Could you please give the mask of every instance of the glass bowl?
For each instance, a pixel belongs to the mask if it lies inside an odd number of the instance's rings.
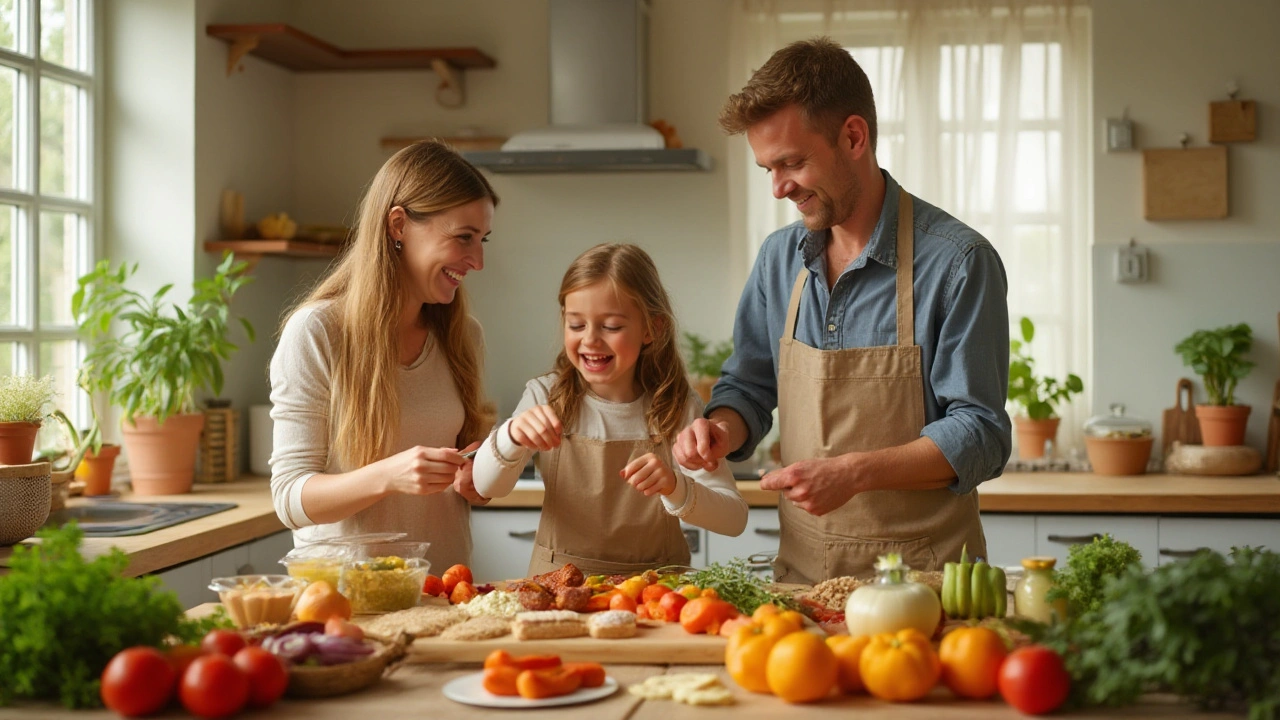
[[[355,551],[356,547],[363,544],[393,542],[404,538],[406,533],[366,533],[329,538],[298,547],[288,552],[279,562],[286,567],[288,575],[312,582],[323,580],[331,584],[334,589],[339,589],[342,568]]]
[[[422,558],[430,544],[426,542],[376,542],[354,545],[352,554],[343,565],[339,591],[350,600],[353,613],[383,613],[406,609],[417,605],[421,597],[423,583],[430,569],[430,562]]]
[[[221,602],[237,626],[243,630],[260,624],[284,624],[288,622],[301,592],[308,583],[304,580],[286,575],[240,575],[213,579],[208,588],[217,593]]]

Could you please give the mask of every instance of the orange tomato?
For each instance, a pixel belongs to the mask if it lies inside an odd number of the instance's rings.
[[[660,600],[663,596],[672,592],[671,588],[660,584],[654,584],[646,587],[641,591],[640,600],[646,602],[652,600]]]
[[[687,584],[679,587],[674,591],[684,596],[687,599],[693,599],[697,597],[701,594],[701,588],[691,584]]]
[[[609,607],[610,610],[618,610],[636,612],[638,606],[634,599],[621,592],[616,591],[610,596]]]
[[[673,622],[679,620],[683,607],[690,601],[678,593],[670,592],[662,595],[658,602],[666,617]]]
[[[295,608],[295,614],[300,622],[327,622],[330,617],[338,616],[348,621],[352,615],[351,605],[348,599],[336,590],[329,582],[320,580],[310,583],[300,595]]]
[[[700,597],[689,601],[680,609],[679,618],[682,627],[691,634],[697,634],[701,633],[714,634],[718,633],[721,624],[726,621],[738,615],[736,608],[731,604],[723,600],[707,597]]]
[[[802,627],[802,623],[798,622],[792,618],[779,614],[772,617],[769,617],[760,624],[766,634],[770,636],[775,640],[792,633],[800,631]]]
[[[777,606],[771,603],[766,603],[758,606],[751,616],[751,620],[761,623],[768,618],[778,616],[781,611]]]
[[[732,679],[740,686],[752,692],[769,694],[770,690],[766,676],[766,668],[769,655],[775,643],[774,639],[764,634],[758,625],[748,625],[737,630],[730,638],[726,645],[725,662],[726,669]]]
[[[879,698],[892,701],[911,701],[923,697],[936,685],[941,674],[941,663],[928,638],[916,629],[910,628],[894,633],[876,634],[862,653],[859,663],[859,670],[862,681],[869,692]]]
[[[614,590],[606,593],[593,594],[589,599],[586,606],[583,611],[588,613],[608,610],[613,596],[615,595]]]
[[[759,626],[749,616],[741,615],[737,617],[726,621],[722,623],[717,634],[723,637],[730,638],[740,629],[744,627],[748,627]]]
[[[449,599],[450,603],[456,605],[465,604],[480,594],[470,581],[462,580],[455,585],[450,594]]]
[[[964,627],[952,631],[943,637],[939,650],[943,682],[959,697],[982,699],[991,697],[998,691],[998,679],[1000,668],[1009,652],[999,634],[989,628],[979,627]]]
[[[457,564],[447,569],[442,577],[443,589],[446,595],[451,597],[456,586],[461,582],[473,583],[474,581],[471,570],[465,565]]]
[[[780,698],[789,703],[811,702],[826,697],[836,686],[839,668],[836,655],[820,636],[808,632],[793,632],[777,640],[769,654],[766,665],[766,679],[769,689]]]
[[[438,596],[444,593],[444,586],[442,578],[430,574],[425,577],[423,585],[423,594],[434,596]]]
[[[838,666],[837,683],[841,693],[852,694],[862,692],[865,688],[860,674],[859,665],[862,653],[869,644],[871,639],[869,635],[853,637],[846,635],[837,635],[826,638],[826,643],[832,650],[836,657]]]

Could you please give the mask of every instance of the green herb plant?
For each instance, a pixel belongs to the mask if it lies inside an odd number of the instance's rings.
[[[1250,351],[1252,343],[1251,326],[1242,323],[1209,330],[1199,330],[1178,343],[1174,349],[1182,358],[1183,362],[1201,377],[1209,398],[1209,405],[1220,406],[1234,405],[1234,392],[1239,380],[1247,376],[1254,366],[1253,362],[1245,360],[1243,356]]]
[[[108,661],[120,650],[136,645],[161,646],[170,641],[196,643],[210,628],[229,625],[224,612],[199,620],[187,619],[175,593],[158,589],[158,577],[125,578],[123,574],[129,558],[118,548],[87,562],[78,551],[84,532],[73,522],[60,529],[46,528],[37,532],[41,544],[15,546],[10,562],[11,572],[0,577],[0,705],[20,698],[55,700],[70,708],[101,706],[99,679]]]
[[[1141,553],[1128,543],[1115,539],[1108,533],[1096,538],[1090,543],[1073,545],[1069,548],[1066,567],[1055,572],[1056,586],[1049,591],[1046,598],[1049,603],[1064,597],[1067,601],[1070,615],[1076,616],[1099,608],[1102,601],[1104,584],[1108,578],[1119,576],[1133,566],[1141,566]]]
[[[49,375],[39,378],[29,375],[0,375],[0,422],[11,422],[40,423],[51,413],[56,392],[53,376]]]
[[[713,588],[720,598],[732,604],[742,613],[750,615],[761,605],[773,604],[783,609],[798,609],[798,603],[789,595],[772,591],[772,581],[752,572],[743,558],[736,558],[726,563],[713,563],[706,568],[687,573],[680,578],[681,584],[691,584],[701,588]]]
[[[229,341],[231,314],[229,304],[236,291],[252,279],[247,275],[248,263],[237,263],[229,252],[217,267],[213,277],[194,281],[194,293],[185,309],[164,299],[173,284],[165,285],[148,298],[124,286],[137,269],[123,264],[114,272],[107,261],[101,261],[93,271],[81,277],[72,299],[72,309],[81,330],[94,343],[81,368],[80,384],[91,392],[107,392],[112,403],[123,410],[126,422],[139,415],[152,416],[161,421],[173,414],[196,412],[195,393],[205,388],[220,394],[224,378],[221,364],[238,347]],[[253,328],[246,318],[238,318],[251,342],[255,339]],[[114,337],[110,331],[114,320],[122,321],[128,328]]]
[[[56,410],[52,415],[60,423],[70,442],[70,446],[67,450],[55,454],[49,458],[52,462],[54,471],[74,470],[88,452],[99,453],[103,444],[100,427],[95,411],[90,427],[82,433],[76,428],[70,419],[60,410]]]
[[[1034,420],[1043,420],[1054,416],[1057,405],[1070,399],[1071,395],[1082,393],[1084,383],[1076,374],[1068,374],[1064,382],[1048,376],[1036,376],[1035,371],[1035,362],[1028,347],[1035,335],[1035,325],[1027,316],[1020,319],[1021,340],[1015,339],[1010,340],[1010,361],[1008,387],[1008,400],[1023,408],[1027,417]]]
[[[694,377],[719,378],[723,363],[732,355],[733,345],[731,340],[725,340],[714,345],[707,339],[695,333],[689,332],[683,332],[687,370]]]
[[[1121,706],[1134,703],[1145,692],[1165,692],[1180,695],[1207,709],[1247,710],[1251,720],[1274,720],[1280,712],[1280,587],[1280,553],[1250,548],[1233,548],[1229,557],[1207,550],[1147,572],[1134,564],[1106,582],[1100,604],[1090,611],[1053,626],[1020,623],[1037,641],[1044,642],[1062,654],[1072,678],[1072,704]]]

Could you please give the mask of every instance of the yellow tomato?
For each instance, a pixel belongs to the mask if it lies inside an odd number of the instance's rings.
[[[641,597],[642,590],[650,584],[641,576],[635,576],[624,581],[615,588],[629,597],[634,601]]]
[[[843,635],[835,635],[827,638],[826,642],[835,654],[838,665],[838,685],[841,692],[847,694],[853,694],[861,692],[865,689],[860,673],[859,665],[862,654],[871,641],[871,636],[865,635],[854,637]]]
[[[939,651],[943,682],[959,697],[983,699],[993,696],[997,691],[999,670],[1008,652],[1002,638],[993,630],[982,627],[964,627],[952,631],[943,637]]]
[[[780,614],[766,619],[759,625],[763,628],[764,634],[768,635],[776,641],[784,636],[800,631],[802,627],[800,623],[789,617]]]
[[[875,635],[862,653],[859,663],[859,669],[862,681],[869,692],[879,698],[892,701],[911,701],[924,697],[937,683],[941,673],[941,664],[927,637],[917,630],[910,628],[896,633],[886,633]]]
[[[760,604],[752,614],[752,620],[761,623],[768,618],[776,616],[780,614],[779,608],[775,605],[771,603]]]
[[[793,632],[778,640],[769,654],[766,666],[766,679],[769,689],[780,698],[789,703],[803,703],[822,699],[831,693],[837,682],[838,666],[835,654],[818,635],[807,632]]]
[[[763,693],[770,693],[766,677],[766,668],[768,657],[775,643],[774,639],[764,634],[760,626],[747,626],[739,629],[731,636],[726,646],[725,661],[726,669],[732,679],[740,686],[752,692]]]

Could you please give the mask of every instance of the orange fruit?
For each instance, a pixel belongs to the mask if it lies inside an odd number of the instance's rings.
[[[766,666],[766,679],[769,689],[780,698],[789,703],[811,702],[826,697],[836,685],[838,676],[838,662],[835,654],[819,635],[807,632],[792,632],[777,640],[769,654]]]
[[[865,689],[860,675],[859,664],[862,652],[870,642],[870,636],[866,635],[855,637],[844,635],[838,635],[827,637],[826,643],[832,650],[836,657],[838,666],[837,683],[841,692],[847,694],[859,693]]]
[[[985,699],[991,697],[997,692],[999,670],[1008,652],[1002,638],[993,630],[983,627],[964,627],[952,631],[943,637],[939,650],[943,681],[957,696],[976,699]]]
[[[769,656],[775,643],[773,639],[764,634],[758,626],[746,626],[737,630],[726,645],[725,664],[727,672],[738,685],[752,692],[769,694],[770,690],[766,676],[766,669]]]
[[[316,581],[309,584],[302,592],[295,607],[295,613],[299,621],[310,622],[327,622],[330,617],[338,616],[345,620],[349,620],[352,615],[351,605],[348,599],[340,593],[328,581]]]
[[[766,619],[760,624],[765,634],[769,636],[775,641],[786,635],[797,632],[801,630],[801,624],[792,619],[780,614]]]
[[[751,616],[752,620],[761,623],[768,618],[778,616],[780,612],[779,608],[775,605],[771,603],[766,603],[758,606]]]

